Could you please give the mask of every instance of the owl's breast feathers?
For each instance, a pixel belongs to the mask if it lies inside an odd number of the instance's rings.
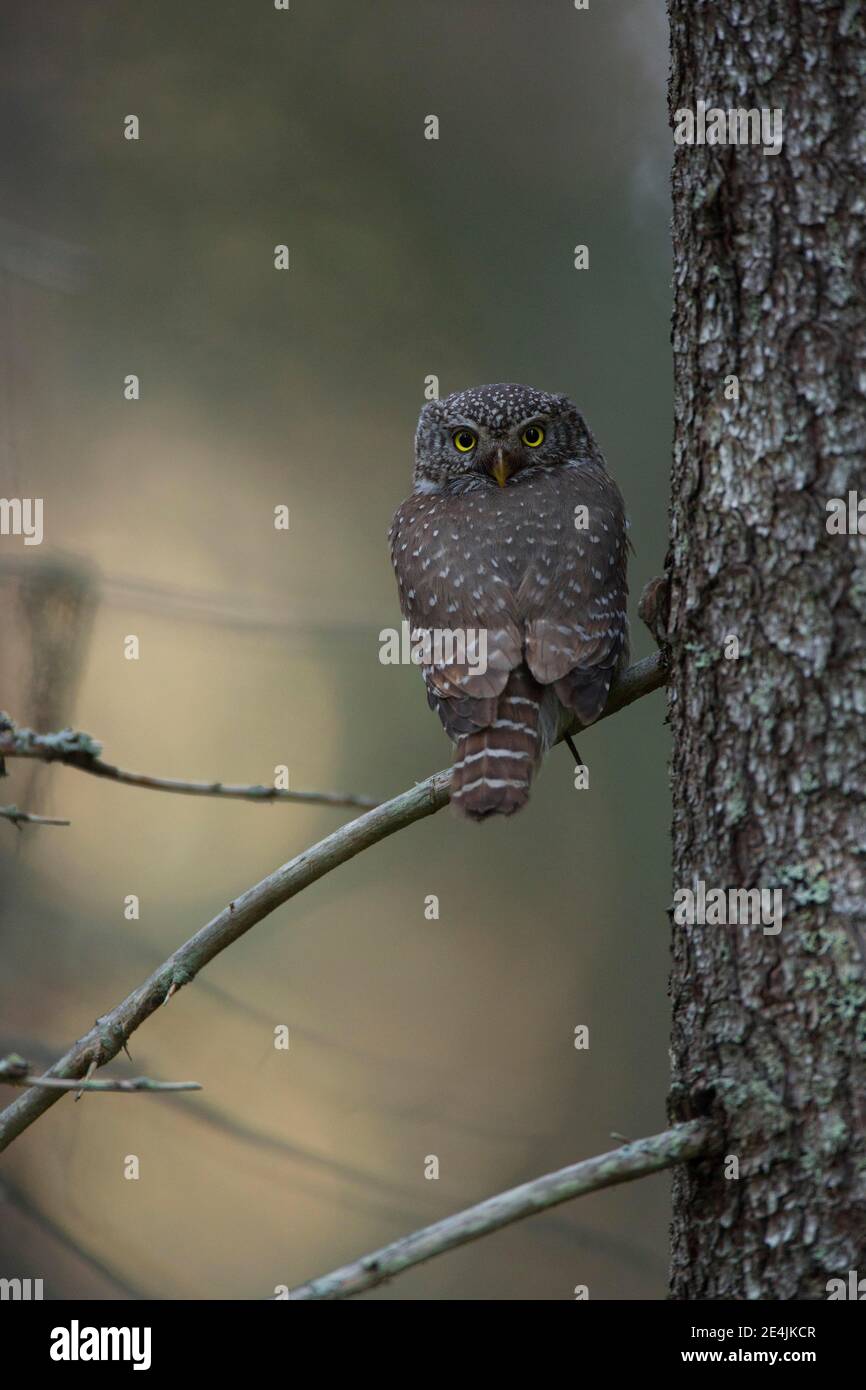
[[[484,671],[467,661],[443,660],[423,667],[429,702],[454,740],[493,724],[511,672],[523,667],[539,687],[552,687],[559,702],[580,726],[591,723],[603,711],[614,675],[628,660],[626,523],[622,498],[615,483],[600,464],[585,462],[530,469],[516,475],[506,487],[480,486],[469,491],[416,493],[398,508],[391,530],[391,553],[399,585],[402,613],[413,629],[462,631],[483,629],[487,635],[487,663]]]

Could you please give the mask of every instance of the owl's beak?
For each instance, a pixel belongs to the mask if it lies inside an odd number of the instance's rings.
[[[513,470],[510,459],[506,457],[502,448],[498,448],[492,465],[490,469],[491,476],[493,477],[500,487],[504,487]]]

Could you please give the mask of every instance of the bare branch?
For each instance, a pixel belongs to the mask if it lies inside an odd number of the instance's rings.
[[[196,1082],[162,1082],[143,1077],[124,1079],[64,1079],[49,1075],[30,1075],[30,1063],[14,1053],[0,1060],[0,1084],[24,1087],[39,1087],[65,1091],[75,1090],[79,1095],[83,1091],[124,1092],[170,1092],[202,1090],[201,1084]]]
[[[692,1121],[601,1155],[585,1160],[521,1185],[438,1222],[339,1269],[295,1288],[288,1295],[293,1300],[334,1300],[350,1297],[379,1285],[404,1270],[522,1219],[588,1193],[634,1180],[715,1151],[722,1140],[705,1121]]]
[[[287,862],[232,902],[169,957],[151,976],[108,1014],[104,1016],[49,1069],[48,1076],[76,1079],[85,1074],[92,1063],[100,1067],[117,1055],[133,1032],[214,958],[282,904],[352,857],[401,829],[441,809],[449,802],[450,768],[432,775],[412,788],[338,828],[335,832]],[[602,719],[666,683],[667,669],[659,652],[630,668],[612,692]],[[0,1152],[59,1099],[59,1093],[33,1088],[0,1112]]]
[[[70,1079],[83,1076],[92,1062],[100,1066],[111,1060],[137,1028],[208,963],[270,913],[322,876],[378,841],[447,804],[450,770],[436,774],[389,802],[344,825],[323,840],[286,863],[231,903],[177,950],[117,1007],[100,1019],[46,1074]],[[0,1151],[59,1099],[60,1093],[43,1088],[31,1088],[0,1113]]]
[[[22,824],[32,824],[54,826],[68,826],[72,823],[66,819],[45,817],[21,811],[14,805],[0,807],[0,818],[5,818],[18,827]]]
[[[373,798],[340,792],[292,791],[264,785],[230,784],[157,777],[120,768],[103,761],[101,744],[88,734],[67,729],[44,735],[15,725],[8,715],[0,713],[0,757],[17,757],[62,764],[121,784],[180,794],[249,800],[262,803],[285,802],[316,804],[363,809],[373,808],[379,803]],[[44,822],[59,824],[68,822]]]

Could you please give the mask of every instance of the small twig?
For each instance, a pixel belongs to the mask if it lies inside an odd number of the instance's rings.
[[[80,1086],[76,1088],[75,1100],[77,1103],[81,1099],[85,1089],[96,1071],[98,1066],[98,1055],[94,1055],[90,1060],[83,1079]]]
[[[16,1053],[0,1060],[0,1083],[14,1086],[68,1091],[75,1090],[80,1094],[84,1091],[121,1092],[168,1092],[202,1090],[201,1084],[193,1081],[162,1082],[143,1077],[124,1079],[65,1079],[47,1075],[30,1075],[30,1064]]]
[[[14,805],[0,807],[0,818],[5,818],[18,827],[22,824],[32,824],[54,826],[68,826],[72,823],[66,819],[47,817],[21,811]]]
[[[168,1082],[156,1081],[146,1077],[140,1077],[125,1079],[94,1079],[76,1081],[43,1076],[39,1077],[28,1077],[25,1081],[15,1084],[64,1090],[78,1089],[79,1095],[82,1091],[127,1092],[184,1092],[202,1090],[202,1084],[190,1081]]]
[[[101,1066],[117,1055],[133,1032],[171,996],[230,945],[284,903],[340,865],[399,830],[442,809],[450,801],[450,767],[344,825],[279,868],[232,901],[178,949],[139,986],[80,1039],[50,1068],[49,1075],[67,1078],[82,1077],[95,1056]],[[660,652],[629,668],[612,691],[602,719],[665,684],[668,669]],[[60,1098],[57,1093],[41,1089],[31,1089],[0,1112],[0,1152]]]
[[[293,1289],[288,1297],[299,1300],[334,1300],[350,1297],[376,1286],[404,1270],[517,1221],[587,1193],[641,1178],[685,1161],[707,1155],[720,1146],[720,1138],[706,1121],[693,1121],[551,1173],[503,1193],[427,1227],[336,1270]]]
[[[294,791],[261,785],[231,784],[157,777],[120,768],[103,761],[101,744],[88,734],[68,729],[41,735],[30,729],[17,727],[7,714],[0,713],[0,757],[18,757],[65,765],[121,784],[180,794],[249,800],[263,803],[288,802],[371,809],[379,803],[373,798],[340,792]],[[58,821],[45,823],[66,824]]]

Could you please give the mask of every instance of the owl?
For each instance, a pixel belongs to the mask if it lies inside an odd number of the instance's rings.
[[[402,613],[414,635],[427,634],[418,645],[429,702],[456,746],[451,787],[452,806],[472,821],[516,812],[527,803],[533,778],[545,753],[557,740],[593,722],[603,712],[614,677],[628,661],[627,580],[627,532],[623,498],[581,413],[567,397],[515,384],[495,384],[468,389],[428,403],[421,412],[416,435],[413,492],[395,513],[389,536]]]

